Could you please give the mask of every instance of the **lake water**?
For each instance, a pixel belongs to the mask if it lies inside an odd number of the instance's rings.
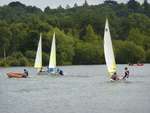
[[[23,79],[11,79],[6,77],[6,72],[17,71],[23,71],[24,67],[0,68],[0,113],[150,113],[150,64],[146,64],[141,67],[129,67],[131,75],[127,81],[117,82],[110,82],[107,75],[107,71],[105,65],[81,66],[69,66],[59,67],[65,71],[65,76],[58,77],[44,76],[36,76],[36,70],[32,68],[27,68],[30,74],[30,77],[26,79],[22,78]],[[123,70],[126,65],[118,65],[119,74],[122,74]]]

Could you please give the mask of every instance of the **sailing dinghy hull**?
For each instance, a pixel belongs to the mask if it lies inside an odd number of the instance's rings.
[[[46,71],[41,71],[43,72],[38,72],[37,75],[48,75],[48,72]]]
[[[38,72],[37,75],[41,75],[42,77],[42,75],[53,76],[64,76],[59,74],[60,73],[50,73],[46,71],[41,71],[43,72]]]

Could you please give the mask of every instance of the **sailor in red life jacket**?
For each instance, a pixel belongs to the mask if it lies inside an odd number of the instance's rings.
[[[123,78],[122,79],[128,78],[129,76],[129,71],[127,67],[125,67],[125,71],[124,74],[125,74]]]

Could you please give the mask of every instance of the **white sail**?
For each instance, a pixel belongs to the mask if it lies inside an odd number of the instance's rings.
[[[49,68],[56,68],[56,50],[55,37],[55,33],[54,31],[52,42],[51,48],[50,59],[49,64]]]
[[[113,48],[112,44],[111,37],[110,33],[108,20],[106,19],[105,29],[104,34],[104,49],[105,59],[108,71],[110,75],[111,77],[115,71],[116,73],[116,64],[114,55]]]
[[[40,39],[38,45],[36,56],[34,67],[37,68],[41,68],[42,66],[42,35],[40,33]]]

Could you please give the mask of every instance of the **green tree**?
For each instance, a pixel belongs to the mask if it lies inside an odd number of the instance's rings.
[[[128,25],[129,23],[128,27],[131,31],[132,28],[137,28],[141,31],[143,31],[148,32],[148,31],[150,27],[150,18],[143,14],[135,13],[134,14],[130,14],[128,17]]]
[[[49,13],[50,9],[51,11],[50,7],[46,7],[44,10],[45,13]]]
[[[28,60],[29,61],[29,65],[32,66],[34,65],[36,53],[35,51],[27,50],[24,55]]]
[[[104,35],[105,18],[108,18],[110,23],[110,27],[114,48],[116,57],[118,62],[136,62],[145,60],[145,53],[147,55],[150,48],[150,13],[150,5],[147,0],[144,0],[144,3],[140,5],[140,3],[135,0],[131,0],[127,3],[118,3],[112,0],[107,0],[103,3],[98,5],[94,5],[90,6],[86,0],[82,7],[75,4],[74,8],[69,8],[65,9],[61,6],[55,9],[45,8],[44,12],[40,9],[34,6],[27,6],[19,2],[13,2],[9,4],[0,7],[0,52],[0,61],[2,65],[7,65],[22,65],[26,64],[26,59],[31,64],[33,64],[35,59],[35,55],[37,48],[40,33],[42,33],[42,38],[43,60],[44,65],[48,65],[52,37],[54,30],[56,33],[57,55],[57,64],[61,65],[68,64],[82,64],[103,63],[104,60],[102,38],[100,37]],[[20,62],[12,53],[15,52],[15,53],[20,51],[23,56]],[[6,51],[7,59],[9,58],[10,62],[7,60],[3,60],[3,54],[4,48]],[[130,50],[130,47],[132,52],[130,57],[126,56],[129,54],[126,51]],[[145,52],[142,52],[144,48]],[[96,59],[96,55],[98,56]]]
[[[30,31],[28,34],[28,35],[25,41],[23,42],[21,43],[23,43],[21,48],[23,51],[28,50],[36,50],[39,39],[40,35],[38,32],[39,31]]]
[[[144,38],[144,49],[146,50],[150,49],[150,37],[146,36]]]
[[[146,51],[146,62],[149,63],[150,63],[150,49]]]
[[[27,36],[27,32],[28,28],[25,24],[21,23],[16,23],[18,24],[11,24],[10,28],[12,35],[10,41],[10,45],[11,43],[9,50],[11,50],[11,54],[13,52],[17,52],[19,50],[20,52],[21,48],[19,48],[23,45],[22,44],[26,38]]]
[[[101,45],[94,45],[90,43],[80,42],[79,41],[76,45],[75,52],[74,60],[74,64],[97,64],[104,63],[103,50],[100,46]]]
[[[10,40],[12,35],[11,31],[6,27],[0,27],[0,47],[1,45],[0,52],[1,50],[0,55],[0,57],[3,57],[4,49],[7,53],[11,52],[9,50],[10,43]]]
[[[87,0],[85,0],[84,4],[82,5],[85,7],[89,6]]]
[[[76,2],[74,5],[74,8],[77,8],[78,6],[78,4]]]
[[[6,60],[8,65],[13,66],[28,66],[29,64],[28,60],[27,60],[25,56],[24,58],[24,55],[20,52],[14,52],[11,56],[7,57],[7,59]]]
[[[149,14],[150,10],[150,5],[147,0],[144,0],[143,6],[144,10],[144,13],[148,16],[150,16],[150,12]]]
[[[66,7],[66,9],[70,9],[71,8],[69,4],[67,4]]]
[[[142,45],[141,46],[143,45],[144,38],[139,29],[137,28],[133,29],[132,28],[130,32],[129,33],[128,40],[133,42],[138,45]]]
[[[136,12],[140,12],[141,10],[140,3],[139,3],[135,0],[129,0],[129,2],[127,3],[129,11],[133,13]]]
[[[116,61],[119,63],[134,63],[141,62],[145,61],[145,52],[142,47],[138,46],[132,42],[130,42],[126,41],[125,43],[124,41],[124,45],[122,42],[118,49],[116,55]]]
[[[92,42],[100,40],[102,38],[98,38],[98,37],[95,33],[91,25],[88,25],[86,28],[86,33],[84,37],[83,38],[84,40],[88,42]]]

